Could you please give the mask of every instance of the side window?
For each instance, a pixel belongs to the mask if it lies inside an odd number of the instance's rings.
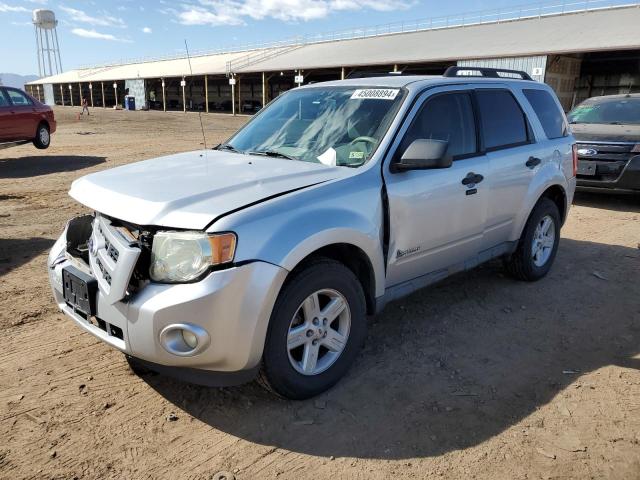
[[[528,127],[526,117],[513,95],[508,90],[477,90],[477,96],[485,150],[492,150],[514,146],[528,143]]]
[[[531,105],[541,123],[546,135],[548,139],[553,139],[567,136],[567,129],[563,115],[550,93],[544,90],[534,89],[524,89],[523,93]]]
[[[469,93],[462,92],[460,93],[449,93],[437,95],[426,100],[407,131],[401,143],[400,149],[402,153],[415,139],[433,139],[448,141],[447,153],[455,158],[476,153],[477,149],[476,128],[471,97]]]
[[[28,106],[32,104],[32,102],[26,95],[21,92],[17,90],[11,89],[5,89],[11,101],[14,106]]]
[[[3,89],[0,89],[0,108],[9,106],[9,104],[8,100],[5,96],[4,91]]]

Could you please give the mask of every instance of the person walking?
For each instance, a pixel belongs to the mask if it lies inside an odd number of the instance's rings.
[[[83,97],[82,100],[82,110],[81,115],[83,115],[86,109],[86,111],[88,116],[90,115],[88,107],[88,102],[86,97]]]

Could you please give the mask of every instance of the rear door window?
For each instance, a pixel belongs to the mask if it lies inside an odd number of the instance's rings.
[[[447,153],[456,159],[474,155],[477,151],[476,128],[471,96],[467,91],[457,93],[449,93],[436,95],[427,99],[421,109],[417,114],[404,137],[399,151],[403,152],[415,139],[432,139],[448,141]]]
[[[529,143],[528,127],[527,120],[520,106],[514,96],[507,90],[480,90],[476,91],[485,150],[494,150],[512,147]]]
[[[567,136],[567,129],[563,114],[550,93],[544,90],[534,89],[524,89],[523,93],[531,105],[541,123],[546,135],[548,139],[554,139]]]
[[[6,93],[7,93],[10,99],[11,103],[15,106],[28,106],[32,105],[32,101],[23,93],[18,90],[12,89],[6,89]]]

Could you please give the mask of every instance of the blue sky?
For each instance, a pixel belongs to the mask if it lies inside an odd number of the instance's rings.
[[[431,0],[162,0],[157,1],[137,0],[93,1],[67,0],[0,0],[0,71],[22,74],[37,74],[37,60],[35,54],[35,37],[31,20],[31,11],[36,8],[47,8],[54,11],[59,21],[58,30],[64,70],[79,66],[123,59],[176,54],[183,52],[185,38],[192,51],[232,46],[246,43],[267,42],[289,38],[298,35],[328,32],[361,26],[370,26],[398,21],[409,21],[424,18],[521,4],[525,0],[450,0],[446,2]]]

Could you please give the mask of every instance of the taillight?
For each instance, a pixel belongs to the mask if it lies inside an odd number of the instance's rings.
[[[578,149],[577,144],[573,144],[572,147],[572,155],[573,175],[574,178],[577,174],[578,168],[578,155],[577,151]]]

